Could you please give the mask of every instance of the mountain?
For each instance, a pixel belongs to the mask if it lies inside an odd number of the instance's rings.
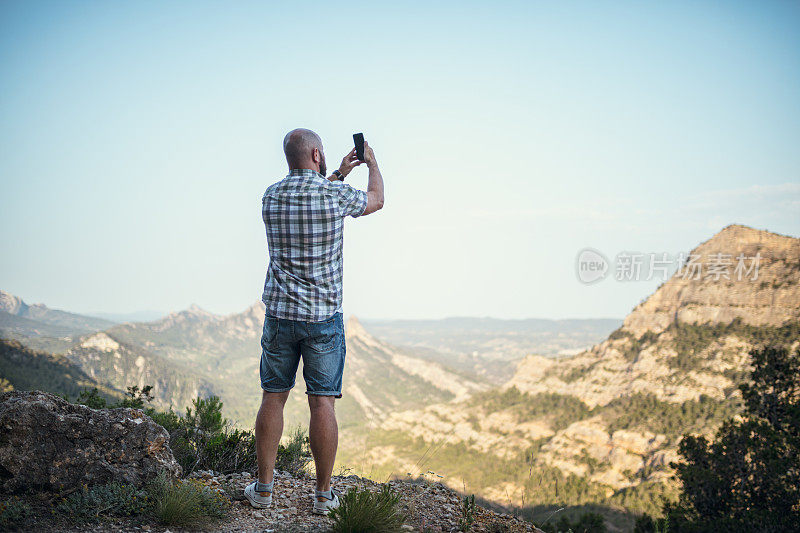
[[[261,350],[260,341],[265,310],[260,301],[240,313],[224,316],[215,315],[195,306],[153,322],[116,325],[103,334],[130,347],[137,346],[149,354],[143,356],[147,360],[154,357],[187,367],[214,385],[213,389],[223,400],[227,416],[247,427],[251,425],[260,404],[261,394],[258,377]],[[425,401],[445,401],[485,387],[482,381],[471,378],[443,365],[420,357],[411,350],[403,350],[378,340],[367,333],[354,316],[346,324],[347,350],[343,398],[337,405],[342,426],[361,427],[374,417],[380,417],[399,407],[423,405]],[[286,408],[287,426],[299,424],[307,425],[308,410],[305,397],[301,363],[296,381],[298,394],[291,395]]]
[[[181,410],[198,396],[206,397],[217,392],[213,381],[189,366],[154,354],[140,346],[126,343],[115,337],[109,332],[99,332],[81,337],[64,355],[69,362],[96,381],[119,390],[135,385],[141,388],[152,384],[156,407],[165,408],[171,407]]]
[[[618,508],[659,513],[661,498],[675,493],[669,463],[677,459],[677,445],[683,433],[711,434],[725,418],[735,415],[740,409],[740,394],[736,387],[747,375],[751,348],[767,343],[799,344],[800,336],[800,240],[734,224],[689,252],[705,273],[698,279],[685,279],[681,270],[627,316],[622,327],[610,334],[606,340],[574,356],[558,360],[534,354],[525,358],[505,385],[460,399],[389,414],[370,441],[372,470],[378,475],[401,471],[416,474],[432,469],[454,486],[465,484],[490,501],[528,506],[534,518],[540,519],[554,509],[549,504],[605,506],[608,517]],[[760,257],[757,279],[738,279],[733,274],[737,256]],[[729,279],[704,274],[719,265],[719,253],[732,256]],[[616,517],[618,526],[631,523]]]
[[[140,310],[142,311],[137,311],[117,313],[112,313],[102,312],[92,313],[90,315],[116,323],[137,322],[144,322],[157,320],[165,315],[163,312],[151,310]]]
[[[39,336],[64,337],[102,330],[112,326],[114,322],[94,317],[86,316],[48,308],[43,304],[27,304],[22,299],[0,289],[0,336],[9,337],[35,337]]]
[[[647,301],[641,304],[625,319],[624,330],[638,337],[648,331],[659,333],[675,323],[703,324],[708,323],[728,323],[738,318],[743,324],[757,326],[779,326],[788,322],[800,320],[800,301],[797,296],[800,274],[798,263],[800,256],[800,239],[732,224],[690,252],[689,257],[695,256],[698,260],[693,262],[702,266],[700,274],[709,278],[700,284],[693,279],[691,267],[686,269],[686,276],[674,276],[657,290]],[[743,268],[753,267],[753,261],[748,258],[760,257],[758,268],[747,277],[743,269],[737,276],[738,254],[743,254]],[[718,280],[711,269],[727,262],[727,278],[721,274]]]
[[[105,398],[119,400],[122,396],[121,392],[95,380],[62,355],[57,355],[31,350],[15,341],[0,339],[0,392],[15,390],[46,390],[59,395],[66,395],[74,399],[85,389],[97,388]]]

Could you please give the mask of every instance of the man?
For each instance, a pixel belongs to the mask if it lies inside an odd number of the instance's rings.
[[[274,464],[283,428],[283,408],[295,381],[299,360],[303,358],[303,375],[311,414],[309,429],[310,445],[316,468],[316,488],[313,511],[323,515],[339,505],[339,497],[329,486],[338,444],[338,429],[333,402],[341,396],[345,351],[344,329],[342,319],[342,273],[343,221],[346,216],[357,217],[373,213],[382,208],[384,201],[383,180],[372,148],[365,142],[364,161],[359,161],[354,150],[345,156],[339,168],[326,178],[326,163],[320,136],[308,129],[294,129],[284,138],[284,151],[289,169],[287,177],[267,188],[262,201],[262,214],[266,229],[270,259],[262,300],[267,307],[261,342],[262,348],[260,376],[263,395],[255,426],[258,466],[258,481],[245,488],[245,495],[254,508],[268,507],[272,502]],[[361,191],[343,183],[350,170],[365,162],[369,171],[367,192]]]

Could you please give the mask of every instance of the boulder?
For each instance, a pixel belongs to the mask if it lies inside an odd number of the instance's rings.
[[[39,391],[15,391],[0,394],[0,492],[18,492],[28,490],[69,490],[83,485],[102,484],[114,481],[140,486],[163,471],[170,476],[180,476],[181,470],[170,449],[168,432],[138,409],[123,408],[96,410],[85,406],[72,404],[57,396]]]

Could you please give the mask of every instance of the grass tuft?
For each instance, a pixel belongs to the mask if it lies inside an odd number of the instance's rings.
[[[402,531],[402,527],[406,518],[399,508],[399,496],[388,485],[384,485],[379,492],[372,492],[363,488],[358,490],[352,489],[342,496],[340,506],[330,512],[328,516],[333,519],[334,523],[332,529],[333,533],[392,533]]]
[[[229,507],[229,501],[222,494],[210,489],[197,480],[187,480],[172,482],[167,476],[162,474],[148,486],[148,492],[153,503],[153,513],[158,522],[168,526],[195,527],[203,524],[211,519],[222,518],[226,515]]]

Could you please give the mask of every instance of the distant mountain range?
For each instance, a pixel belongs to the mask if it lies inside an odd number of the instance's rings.
[[[100,319],[50,309],[43,305],[29,306],[13,295],[2,293],[6,309],[20,314],[0,316],[0,336],[17,340],[35,350],[62,354],[93,378],[119,390],[132,385],[153,385],[158,406],[182,409],[197,394],[217,394],[223,399],[227,416],[247,426],[253,418],[260,402],[260,390],[257,377],[264,306],[259,301],[242,312],[224,316],[212,314],[196,306],[153,321],[116,324]],[[407,346],[397,347],[369,335],[354,316],[347,323],[348,347],[347,372],[363,376],[363,380],[344,380],[355,385],[352,398],[341,400],[339,410],[343,420],[356,425],[366,423],[370,416],[398,405],[423,405],[427,402],[452,398],[458,382],[469,390],[503,382],[512,375],[515,363],[529,353],[551,353],[557,349],[589,345],[619,325],[621,321],[510,321],[478,319],[469,327],[463,328],[464,319],[448,319],[437,341],[436,332],[440,321],[374,323],[377,329],[399,335],[409,332]],[[289,424],[306,423],[305,396],[295,395],[286,410]],[[398,375],[385,383],[378,376],[391,374],[395,365]],[[438,381],[428,377],[419,367],[447,379]],[[36,319],[24,317],[26,310],[36,307]],[[423,333],[421,339],[410,335],[415,329]],[[513,331],[524,323],[525,329],[515,336]],[[457,348],[458,342],[469,352],[464,353]],[[370,387],[372,380],[383,385]]]
[[[90,315],[116,323],[135,322],[142,322],[153,321],[165,316],[166,313],[150,310],[143,310],[124,313],[111,313],[103,312],[89,313]]]
[[[111,321],[48,308],[43,304],[27,304],[22,299],[4,291],[0,290],[0,336],[7,337],[32,337],[36,336],[67,337],[89,332],[103,330],[115,324]]]

